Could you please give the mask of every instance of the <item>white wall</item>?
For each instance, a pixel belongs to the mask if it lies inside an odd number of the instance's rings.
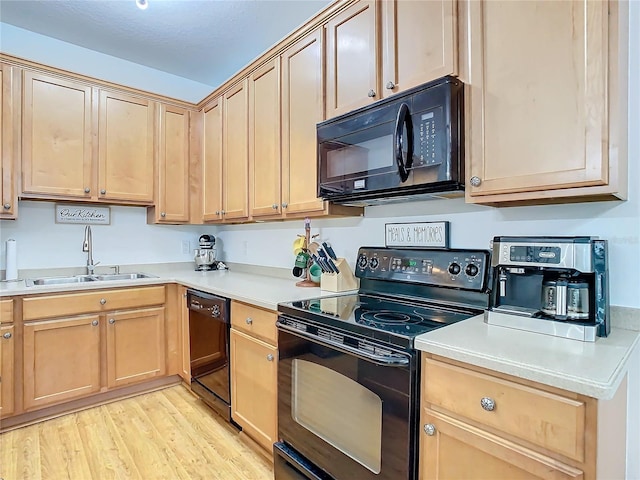
[[[175,262],[187,262],[193,260],[193,254],[191,250],[197,246],[199,236],[203,233],[215,233],[215,227],[146,225],[146,209],[142,207],[110,206],[111,225],[92,225],[93,257],[95,262],[100,261],[102,265],[118,265]],[[55,203],[28,201],[19,203],[19,215],[17,221],[1,221],[0,226],[1,254],[0,269],[5,269],[6,239],[13,238],[17,243],[17,262],[18,270],[86,266],[87,254],[81,251],[85,225],[55,224]],[[182,253],[182,243],[189,240],[190,251],[186,254]]]
[[[181,77],[81,47],[4,23],[0,23],[0,50],[4,53],[100,79],[195,103],[200,101],[214,90],[214,86],[207,85]]]

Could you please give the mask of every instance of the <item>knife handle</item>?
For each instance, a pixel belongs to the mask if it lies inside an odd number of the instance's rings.
[[[334,251],[330,245],[325,242],[322,243],[322,244],[327,253],[332,260],[337,260],[337,257]]]

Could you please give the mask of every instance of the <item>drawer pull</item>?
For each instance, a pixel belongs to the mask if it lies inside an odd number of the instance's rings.
[[[251,325],[253,322],[253,321],[251,317],[247,317],[245,321],[247,325]]]
[[[435,434],[436,430],[435,426],[432,424],[425,424],[423,428],[425,433],[429,436],[433,436]]]
[[[107,299],[101,298],[100,300],[100,304],[103,305],[105,305],[107,301],[105,300]]]
[[[480,403],[483,409],[487,411],[493,411],[495,408],[495,401],[492,399],[488,397],[483,397],[480,401]]]

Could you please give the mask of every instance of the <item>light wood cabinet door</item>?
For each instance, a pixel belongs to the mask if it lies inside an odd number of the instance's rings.
[[[92,87],[83,84],[24,70],[23,83],[22,135],[22,194],[37,194],[89,199],[96,196],[92,172]]]
[[[371,103],[381,98],[378,88],[378,67],[379,63],[377,23],[378,19],[376,2],[372,0],[362,0],[344,10],[326,24],[327,52],[326,56],[327,72],[326,99],[327,117],[331,118]]]
[[[20,111],[19,86],[20,82],[18,69],[12,66],[0,63],[0,199],[1,203],[0,210],[0,219],[15,219],[17,215],[17,208],[18,204],[16,174],[16,161],[19,149],[18,141],[20,129],[19,125]]]
[[[202,142],[203,154],[202,171],[203,221],[210,222],[222,220],[222,189],[223,183],[222,170],[223,148],[223,128],[222,115],[223,107],[222,98],[218,97],[203,108],[203,137]]]
[[[107,347],[107,388],[113,388],[164,375],[166,371],[165,356],[165,334],[164,307],[110,313],[106,315],[107,321],[106,331]]]
[[[145,99],[128,95],[101,90],[99,110],[98,187],[98,199],[105,200],[146,203],[153,204],[154,190],[155,156],[154,152],[155,120],[155,102]]]
[[[381,94],[383,98],[447,75],[455,75],[457,71],[457,33],[456,2],[452,0],[430,0],[426,1],[404,0],[386,0],[381,3],[382,13],[382,51],[383,55],[381,83]]]
[[[323,211],[325,202],[317,198],[317,151],[316,124],[324,119],[324,110],[323,99],[324,85],[323,64],[324,52],[322,30],[316,30],[292,45],[282,53],[282,206],[285,214],[298,214]]]
[[[85,315],[81,316],[23,324],[23,348],[24,366],[23,371],[24,409],[28,410],[85,396],[100,391],[100,331],[98,315]]]
[[[159,109],[158,184],[158,190],[156,194],[155,221],[159,223],[181,223],[188,222],[190,218],[189,179],[189,164],[190,160],[189,137],[189,110],[182,108],[161,104]]]
[[[243,81],[232,87],[224,94],[223,127],[223,216],[224,220],[239,220],[248,218],[248,90],[248,81],[245,77]]]
[[[1,378],[0,387],[0,417],[5,417],[11,415],[15,410],[14,371],[15,365],[14,361],[15,357],[15,330],[13,325],[0,326],[0,374]]]
[[[466,194],[469,202],[495,201],[496,197],[482,198],[488,195],[606,185],[609,180],[607,83],[608,79],[608,2],[581,1],[555,2],[469,1],[461,5],[468,15],[463,21],[469,26],[468,87],[470,113],[466,130],[468,157]],[[523,196],[522,198],[542,198],[544,194]]]
[[[276,348],[231,328],[230,345],[232,419],[243,427],[243,431],[253,438],[260,445],[271,453],[273,443],[277,440],[277,366],[278,352]]]
[[[254,71],[249,78],[249,138],[250,212],[252,217],[258,218],[279,216],[281,212],[281,120],[280,110],[281,106],[280,83],[280,58],[277,57]]]
[[[581,479],[585,477],[582,471],[465,423],[428,409],[423,409],[420,435],[421,455],[420,478],[424,480],[454,479],[477,480],[537,480]]]

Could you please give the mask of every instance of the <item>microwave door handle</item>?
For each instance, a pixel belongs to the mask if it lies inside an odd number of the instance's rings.
[[[413,160],[413,129],[408,104],[402,103],[399,109],[397,117],[394,139],[394,153],[399,175],[403,183],[408,179],[409,173]],[[406,162],[403,156],[403,147],[406,141],[407,155]],[[406,124],[407,138],[404,138],[403,133]]]

